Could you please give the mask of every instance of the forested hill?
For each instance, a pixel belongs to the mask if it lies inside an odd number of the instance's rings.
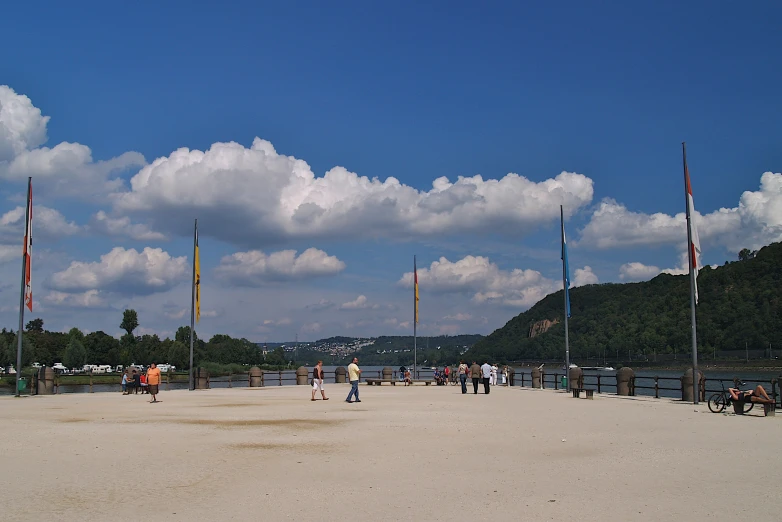
[[[569,322],[570,347],[573,357],[600,356],[606,351],[608,358],[645,355],[688,352],[691,346],[689,276],[674,276],[662,274],[647,282],[636,283],[591,285],[570,290],[572,316]],[[714,352],[738,350],[743,358],[746,345],[749,350],[763,353],[772,342],[782,348],[782,306],[780,302],[780,284],[782,277],[782,243],[775,243],[755,252],[742,251],[739,260],[714,269],[707,267],[701,270],[698,277],[699,301],[697,308],[697,328],[699,352],[710,355]],[[476,344],[468,356],[495,360],[560,359],[564,357],[563,291],[548,296]]]

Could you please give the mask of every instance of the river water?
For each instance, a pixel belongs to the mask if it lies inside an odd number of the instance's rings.
[[[660,397],[681,398],[681,386],[680,379],[684,372],[680,370],[639,370],[635,372],[636,395],[654,396],[655,377],[657,377],[658,388],[657,392]],[[762,384],[769,394],[773,395],[771,379],[781,379],[782,370],[772,371],[732,371],[703,369],[707,380],[707,393],[721,391],[721,383],[716,379],[722,379],[726,388],[731,385],[735,376],[747,382],[744,389],[754,388],[758,384]],[[600,393],[616,393],[616,371],[584,370],[584,387],[597,389],[598,375],[600,376]],[[279,372],[265,372],[264,383],[265,387],[295,385],[295,369]],[[214,377],[210,379],[210,388],[248,387],[247,375],[233,375],[230,379],[226,376]],[[551,369],[545,375],[545,387],[552,389],[556,386],[560,389],[565,371]],[[515,385],[520,387],[523,377],[523,386],[531,386],[531,367],[516,368]],[[117,384],[98,384],[92,387],[93,392],[121,392],[121,375],[117,374]],[[61,384],[57,393],[83,393],[91,391],[89,385]],[[362,378],[382,377],[382,366],[362,366]],[[165,376],[160,390],[188,389],[188,382],[175,382],[165,385]],[[334,384],[336,366],[324,366],[326,384]],[[432,379],[433,369],[419,369],[419,379]],[[10,387],[0,388],[0,395],[12,395],[14,390]],[[392,378],[398,380],[400,375],[396,367]],[[500,374],[498,382],[502,379]]]

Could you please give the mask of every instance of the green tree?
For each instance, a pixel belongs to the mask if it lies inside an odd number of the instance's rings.
[[[126,331],[127,334],[132,336],[134,331],[139,325],[137,313],[134,309],[126,309],[123,313],[123,319],[120,328]]]
[[[87,351],[87,358],[89,363],[94,364],[108,364],[114,366],[120,364],[119,349],[119,341],[115,338],[101,331],[89,333],[84,339],[84,344]]]
[[[37,318],[32,320],[27,323],[25,328],[28,332],[43,333],[44,331],[43,327],[44,323],[43,319]]]
[[[189,347],[190,341],[190,334],[191,330],[189,326],[180,326],[175,335],[175,340],[184,344]],[[199,340],[196,330],[194,338],[194,344],[198,342]]]
[[[189,347],[178,341],[173,341],[168,348],[167,357],[167,362],[175,366],[179,370],[185,369],[189,368]]]
[[[63,359],[63,364],[69,368],[81,368],[86,363],[87,355],[87,351],[83,343],[78,338],[78,336],[72,336],[67,346]]]

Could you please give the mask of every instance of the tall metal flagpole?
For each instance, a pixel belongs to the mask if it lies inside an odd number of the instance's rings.
[[[414,322],[414,365],[412,377],[414,380],[418,378],[416,373],[417,369],[417,309],[418,305],[417,298],[417,276],[416,257],[414,254]]]
[[[189,372],[189,389],[194,390],[194,345],[195,307],[195,298],[196,288],[195,284],[196,270],[196,263],[197,219],[195,219],[194,232],[193,259],[193,267],[191,283],[191,325],[190,335]]]
[[[569,326],[568,322],[569,310],[569,295],[567,267],[567,258],[565,236],[564,222],[563,205],[560,206],[561,214],[561,230],[563,278],[564,307],[565,311],[564,316],[565,340],[565,357],[566,389],[569,393],[571,389],[571,383],[569,377],[570,362],[569,355]]]
[[[693,383],[693,404],[697,405],[699,401],[697,369],[698,371],[697,343],[696,325],[695,274],[694,266],[698,259],[693,259],[694,254],[692,246],[691,211],[690,205],[689,180],[686,155],[686,143],[682,141],[683,161],[685,184],[686,214],[688,241],[687,245],[689,265],[691,313],[692,353]]]
[[[30,254],[27,252],[28,236],[32,231],[28,229],[29,223],[31,188],[31,177],[28,177],[28,188],[25,219],[25,233],[22,262],[21,290],[20,292],[19,321],[17,341],[16,376],[15,382],[16,388],[15,396],[20,397],[19,382],[22,376],[22,358],[24,313],[27,269],[27,256]]]

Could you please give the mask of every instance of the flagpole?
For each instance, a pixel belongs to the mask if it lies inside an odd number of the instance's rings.
[[[564,220],[563,205],[560,206],[561,214],[561,231],[562,251],[563,283],[564,305],[565,312],[564,315],[565,341],[565,362],[566,384],[566,390],[569,392],[571,388],[571,383],[569,377],[569,368],[570,364],[569,351],[569,326],[568,317],[569,313],[568,300],[567,262],[566,261],[567,256],[566,251],[564,224]]]
[[[16,377],[15,383],[16,387],[15,396],[20,397],[19,383],[22,375],[22,358],[24,313],[27,269],[27,258],[29,254],[27,251],[28,235],[32,232],[29,229],[30,222],[29,221],[31,189],[31,177],[28,177],[28,189],[25,216],[25,235],[24,239],[25,243],[23,248],[21,286],[20,294],[19,317],[19,322],[17,340]]]
[[[413,381],[417,379],[416,373],[417,367],[417,312],[418,303],[417,300],[417,291],[416,282],[417,274],[416,257],[414,254],[414,316],[413,320],[414,326],[414,365],[412,377]]]
[[[697,346],[696,315],[695,288],[695,273],[694,266],[698,259],[693,259],[694,254],[692,246],[691,212],[688,185],[689,178],[688,174],[686,154],[686,143],[682,141],[683,163],[685,182],[686,216],[688,241],[687,249],[688,251],[689,265],[691,314],[692,350],[693,386],[693,404],[697,405],[699,401],[698,378],[697,371],[698,367]]]
[[[191,328],[189,338],[190,336],[189,369],[189,389],[194,390],[194,339],[195,335],[194,331],[195,321],[195,295],[196,289],[195,285],[196,267],[196,249],[197,227],[197,219],[195,219],[194,232],[193,259],[193,268],[191,282]]]

